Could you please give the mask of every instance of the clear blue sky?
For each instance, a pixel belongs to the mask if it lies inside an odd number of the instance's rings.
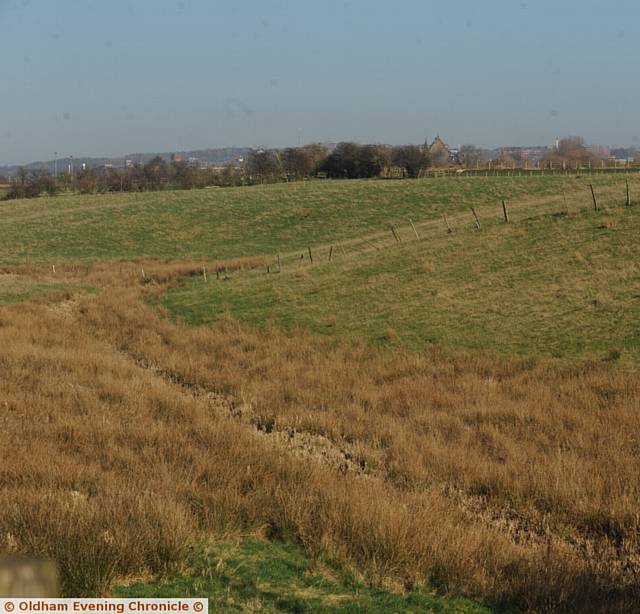
[[[66,155],[115,155],[133,152],[255,145],[274,147],[314,141],[419,142],[438,133],[453,146],[470,141],[485,147],[551,143],[556,135],[578,134],[595,143],[639,145],[638,106],[640,91],[637,64],[640,54],[640,3],[636,0],[459,0],[455,2],[420,0],[362,0],[309,2],[305,0],[0,0],[0,106],[0,164],[52,158],[54,150]]]

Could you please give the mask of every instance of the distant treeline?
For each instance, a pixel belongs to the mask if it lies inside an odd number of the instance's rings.
[[[223,187],[302,180],[313,177],[348,179],[382,177],[418,177],[423,170],[431,167],[508,169],[526,166],[527,162],[512,150],[502,150],[490,161],[483,161],[483,150],[473,145],[464,145],[454,153],[443,147],[439,149],[413,145],[395,146],[342,142],[331,151],[325,145],[311,144],[300,147],[281,149],[259,149],[251,151],[241,163],[217,167],[200,167],[190,162],[176,161],[169,162],[158,156],[145,163],[140,162],[120,168],[108,166],[100,168],[85,166],[77,170],[67,170],[55,178],[43,170],[29,170],[20,168],[3,199],[27,198],[67,191],[83,193],[138,192],[168,189],[189,189],[216,186]],[[538,168],[571,168],[585,165],[604,166],[607,161],[594,157],[580,137],[567,137],[537,162]]]
[[[168,189],[188,189],[205,187],[212,185],[227,186],[240,185],[242,181],[243,169],[232,166],[227,166],[221,169],[211,168],[195,168],[184,162],[174,162],[168,163],[159,156],[146,163],[138,163],[122,168],[107,167],[99,168],[89,167],[73,170],[67,170],[55,177],[44,170],[33,170],[19,169],[4,197],[6,199],[27,198],[45,195],[54,195],[60,191],[72,191],[84,194],[118,192],[138,192]]]
[[[29,170],[21,168],[13,179],[4,199],[27,198],[43,195],[53,195],[62,190],[83,193],[136,192],[169,189],[188,189],[212,186],[233,186],[296,180],[319,176],[331,178],[368,178],[380,176],[389,166],[401,169],[403,176],[414,177],[429,164],[429,152],[422,147],[411,145],[395,147],[349,143],[341,143],[331,153],[324,145],[314,144],[281,150],[260,149],[250,152],[242,164],[200,168],[190,163],[179,161],[167,162],[158,156],[145,163],[138,163],[122,168],[108,167],[98,168],[90,167],[74,170],[66,170],[55,178],[43,170]]]

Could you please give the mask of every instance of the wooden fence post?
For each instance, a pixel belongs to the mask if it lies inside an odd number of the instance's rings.
[[[420,239],[419,235],[413,222],[410,218],[409,221],[416,237],[416,239]]]
[[[281,270],[281,262],[280,255],[278,252],[277,257],[278,271],[280,274]]]
[[[629,206],[631,205],[630,190],[629,182],[627,178],[626,183],[626,205]]]
[[[598,211],[598,206],[596,197],[593,186],[592,184],[589,184],[592,196],[594,208],[595,211]]]
[[[505,223],[509,223],[509,217],[507,208],[506,204],[504,200],[502,200],[502,206]]]
[[[309,247],[308,248],[308,252],[310,261],[313,265],[313,260],[311,248]]]
[[[206,268],[204,264],[202,266],[203,278],[205,283],[207,283],[207,277]]]
[[[473,214],[475,220],[476,228],[479,229],[481,228],[480,222],[477,214],[475,210],[475,208],[471,207],[471,210]]]
[[[333,261],[332,260],[333,246],[330,246],[329,254],[328,259],[329,262]]]
[[[393,225],[390,225],[391,230],[395,239],[397,243],[400,243],[400,240],[395,228]]]
[[[443,214],[443,216],[445,223],[447,227],[447,231],[450,235],[453,231],[450,225],[446,216],[446,214]]]

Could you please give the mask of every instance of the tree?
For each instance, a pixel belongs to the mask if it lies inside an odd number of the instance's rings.
[[[125,169],[118,169],[110,167],[105,169],[103,173],[98,176],[98,191],[103,192],[108,192],[125,191],[125,177],[127,173]]]
[[[502,168],[512,168],[516,165],[516,161],[514,157],[502,149],[497,156],[493,159],[493,164]]]
[[[261,149],[250,152],[246,164],[247,171],[252,182],[256,180],[261,183],[268,181],[275,181],[281,177],[283,171],[281,159],[279,153],[275,150],[266,150]]]
[[[143,166],[143,174],[146,179],[146,188],[153,190],[160,190],[168,181],[168,167],[166,161],[159,156],[156,156]]]
[[[349,142],[344,142],[339,144],[320,166],[330,177],[339,178],[365,178],[379,176],[383,168],[389,165],[391,160],[391,154],[388,146],[378,145],[361,145]]]
[[[17,180],[11,187],[3,199],[34,198],[45,194],[51,196],[57,193],[58,187],[55,179],[48,174],[45,170],[39,170],[29,171],[23,168],[19,168],[17,175]]]
[[[297,179],[309,176],[314,169],[314,161],[309,151],[304,148],[287,148],[283,154],[283,158],[284,168],[288,175],[292,176]]]
[[[326,159],[328,155],[328,151],[326,146],[322,144],[318,143],[312,143],[306,145],[303,147],[304,151],[308,154],[311,159],[313,167],[313,172],[317,172],[318,169]]]
[[[384,168],[389,166],[391,161],[391,154],[388,147],[380,145],[364,145],[359,147],[357,158],[357,176],[361,178],[367,178],[379,176]]]
[[[190,167],[189,165],[182,161],[175,161],[171,163],[171,177],[173,186],[179,189],[192,189],[198,180],[197,174],[197,170]]]
[[[592,157],[587,149],[586,144],[583,138],[578,136],[569,136],[560,140],[557,149],[557,151],[561,158],[567,160],[586,161]]]
[[[458,154],[459,161],[463,166],[470,167],[475,166],[481,161],[483,153],[480,148],[472,144],[465,144],[460,147]]]
[[[405,168],[409,177],[417,177],[422,169],[429,164],[429,158],[428,154],[424,148],[414,145],[406,145],[393,148],[391,157],[393,164]]]
[[[97,187],[97,175],[96,170],[92,167],[84,166],[86,167],[80,169],[77,174],[75,183],[78,191],[83,194],[87,194],[95,192]]]
[[[328,176],[336,178],[354,178],[358,176],[358,165],[359,145],[349,142],[344,142],[339,144],[327,158],[323,167],[323,169],[327,172]]]
[[[18,182],[18,184],[23,186],[27,183],[27,179],[29,176],[29,172],[26,168],[22,166],[18,168],[16,175]]]
[[[557,147],[547,153],[542,160],[543,166],[564,166],[576,164],[585,165],[598,159],[589,151],[583,138],[578,136],[568,136],[560,140]]]

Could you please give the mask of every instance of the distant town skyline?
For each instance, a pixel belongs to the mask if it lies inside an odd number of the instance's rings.
[[[85,161],[99,161],[98,166],[113,166],[114,160],[122,164],[130,164],[159,155],[171,161],[179,162],[200,159],[207,160],[210,153],[215,153],[215,157],[220,157],[223,150],[230,150],[229,157],[221,160],[238,158],[241,152],[252,150],[261,150],[262,146],[230,146],[232,147],[173,150],[128,152],[115,155],[77,155],[72,154],[62,155],[57,151],[52,158],[48,158],[0,164],[0,172],[4,169],[14,168],[14,173],[20,166],[30,166],[34,165],[44,167],[50,170],[58,168],[63,169],[70,164],[80,164]],[[520,150],[524,159],[536,160],[541,158],[545,150],[553,150],[556,138],[553,143],[521,145],[515,146],[507,144],[492,148],[478,147],[486,152],[513,151]],[[597,157],[606,159],[612,156],[612,152],[619,151],[640,151],[640,149],[632,146],[604,145],[587,143],[589,151]],[[446,137],[442,142],[453,151],[457,151],[460,145],[446,142]],[[331,151],[339,142],[323,143]],[[385,143],[384,145],[394,146],[408,144],[406,143]],[[427,145],[432,142],[425,138],[422,144]],[[441,138],[439,134],[434,137],[435,141]],[[297,143],[288,147],[297,147]],[[301,146],[309,145],[302,142]]]
[[[399,6],[376,0],[327,1],[321,7],[311,3],[267,0],[220,4],[197,0],[86,1],[0,0],[0,52],[3,58],[3,102],[0,117],[0,166],[52,159],[55,151],[62,157],[118,157],[130,152],[195,150],[210,147],[283,147],[312,142],[420,143],[439,134],[451,145],[473,143],[484,148],[551,145],[557,136],[582,135],[591,144],[622,147],[640,145],[635,106],[640,86],[632,76],[640,49],[640,6],[629,0],[600,1],[478,2],[462,0],[454,5],[418,0],[407,0]]]

